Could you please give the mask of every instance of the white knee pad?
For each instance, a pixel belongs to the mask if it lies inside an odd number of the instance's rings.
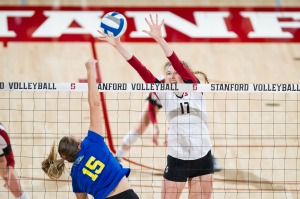
[[[29,195],[25,192],[23,192],[21,196],[16,199],[30,199]]]
[[[130,130],[127,135],[124,136],[123,140],[123,144],[127,146],[130,146],[136,142],[141,136],[134,131],[135,130]]]

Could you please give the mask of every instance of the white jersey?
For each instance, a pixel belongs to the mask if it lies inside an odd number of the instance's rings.
[[[2,124],[0,124],[0,156],[6,155],[5,150],[8,146],[9,144],[10,146],[8,135],[6,130]]]
[[[197,92],[187,93],[183,93],[183,96],[181,97],[176,96],[175,94],[170,92],[166,93],[161,92],[157,92],[156,94],[165,110],[166,117],[169,124],[168,137],[168,154],[173,157],[184,160],[193,160],[201,158],[205,156],[211,149],[212,144],[211,143],[208,130],[207,123],[206,105],[204,97],[202,93]]]

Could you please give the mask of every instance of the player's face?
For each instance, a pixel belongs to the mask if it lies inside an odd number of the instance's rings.
[[[174,70],[173,66],[169,66],[166,71],[166,77],[165,79],[166,83],[183,83],[183,81],[180,75]]]

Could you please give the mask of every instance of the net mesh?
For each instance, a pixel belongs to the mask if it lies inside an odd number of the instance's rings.
[[[214,174],[213,191],[213,198],[299,198],[300,159],[299,150],[299,127],[300,95],[299,91],[291,92],[262,91],[258,92],[203,92],[207,105],[208,125],[213,146],[213,153],[222,170]],[[41,91],[5,90],[0,92],[0,120],[9,132],[16,163],[16,171],[20,177],[24,189],[34,198],[74,198],[71,182],[69,175],[71,164],[60,180],[55,181],[51,180],[41,170],[41,163],[49,153],[53,140],[57,144],[61,137],[70,134],[79,137],[84,138],[89,127],[89,110],[86,91],[50,91],[46,89]],[[160,130],[159,145],[155,146],[152,140],[154,129],[151,125],[146,129],[140,140],[136,142],[128,152],[125,159],[121,162],[125,168],[129,166],[132,170],[129,180],[133,188],[141,198],[160,198],[163,171],[166,164],[167,148],[163,144],[168,126],[163,108],[158,111],[158,125]],[[111,142],[110,150],[115,151],[122,143],[123,136],[131,129],[141,121],[139,117],[142,113],[149,91],[131,92],[110,91],[104,93],[108,119],[110,129],[104,127],[106,143]],[[0,198],[14,198],[11,194],[0,185]],[[188,198],[187,184],[180,198]],[[3,179],[0,183],[4,184]],[[111,136],[111,140],[107,139]]]

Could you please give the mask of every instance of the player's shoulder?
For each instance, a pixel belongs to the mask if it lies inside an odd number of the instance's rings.
[[[0,122],[0,136],[4,137],[2,136],[7,137],[9,136],[7,131],[4,126],[4,124],[3,126]]]
[[[88,130],[88,133],[87,138],[92,140],[95,141],[104,141],[104,137],[101,135],[91,130]]]

